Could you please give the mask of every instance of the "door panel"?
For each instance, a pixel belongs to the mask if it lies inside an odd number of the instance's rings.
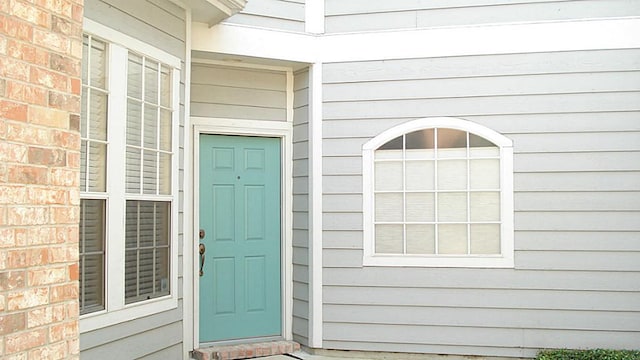
[[[200,343],[217,341],[281,335],[281,194],[280,139],[270,138],[212,135],[200,135],[200,228],[205,231],[205,237],[199,241],[206,246],[203,271],[200,281]]]

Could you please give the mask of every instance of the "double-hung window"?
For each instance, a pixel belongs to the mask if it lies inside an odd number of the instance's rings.
[[[490,129],[469,121],[452,118],[428,118],[409,122],[388,130],[363,145],[364,223],[364,264],[382,266],[503,267],[513,267],[512,143],[509,139]]]
[[[80,260],[80,294],[81,330],[85,331],[169,309],[177,306],[177,134],[179,99],[180,60],[160,50],[88,20],[83,41],[82,105],[81,114],[81,141]]]

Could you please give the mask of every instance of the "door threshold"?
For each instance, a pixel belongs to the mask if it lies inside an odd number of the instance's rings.
[[[198,360],[224,360],[247,359],[268,356],[289,354],[300,350],[300,344],[292,341],[279,340],[273,341],[249,343],[229,345],[216,345],[208,347],[204,347],[196,349],[191,352],[191,358]]]

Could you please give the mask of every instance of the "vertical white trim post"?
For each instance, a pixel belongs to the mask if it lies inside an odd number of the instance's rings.
[[[309,33],[316,34],[323,34],[325,31],[325,0],[306,0],[305,7],[305,31]]]
[[[322,158],[322,63],[314,63],[310,68],[309,102],[310,106],[309,133],[310,142],[309,181],[310,218],[309,222],[310,226],[309,230],[310,266],[309,308],[310,312],[309,316],[310,322],[309,327],[309,346],[313,348],[322,348],[323,338],[322,328],[323,324],[322,301],[323,280],[322,275],[322,254],[323,250],[322,239],[322,189],[323,185]]]

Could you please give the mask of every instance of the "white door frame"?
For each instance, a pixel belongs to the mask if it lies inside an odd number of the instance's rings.
[[[191,117],[192,135],[191,141],[193,154],[191,166],[193,177],[192,198],[185,201],[191,209],[192,218],[185,220],[192,224],[193,239],[183,239],[187,243],[191,243],[191,247],[184,245],[190,250],[190,254],[183,257],[185,262],[190,261],[192,266],[185,264],[185,269],[192,269],[184,274],[185,285],[192,283],[192,293],[185,292],[185,301],[189,301],[190,296],[193,305],[191,314],[185,311],[185,316],[192,316],[193,321],[192,334],[192,340],[193,348],[199,348],[199,278],[198,274],[199,266],[197,253],[199,241],[195,238],[199,230],[199,135],[204,134],[273,137],[281,139],[281,229],[281,277],[282,291],[281,295],[282,317],[282,337],[286,340],[292,340],[293,276],[292,254],[293,250],[292,237],[292,183],[292,142],[293,130],[291,122],[286,122],[197,117]],[[189,335],[184,340],[188,341]]]

